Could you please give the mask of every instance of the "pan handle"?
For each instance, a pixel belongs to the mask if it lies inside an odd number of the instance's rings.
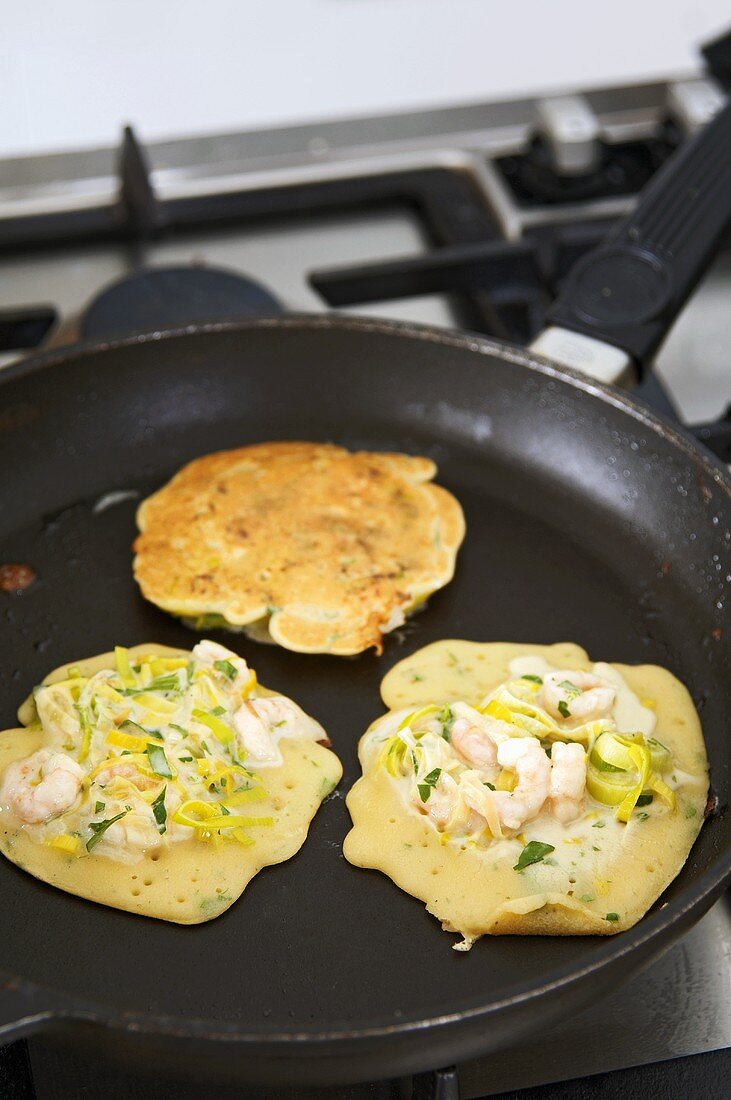
[[[607,382],[625,382],[646,367],[717,250],[718,243],[731,218],[731,99],[709,122],[670,157],[641,194],[637,207],[612,230],[604,242],[578,262],[566,280],[562,293],[548,313],[550,325],[533,343],[531,349]]]

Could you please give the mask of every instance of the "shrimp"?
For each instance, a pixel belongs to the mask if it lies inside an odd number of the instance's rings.
[[[417,809],[431,818],[438,828],[443,829],[450,820],[457,804],[458,796],[458,786],[454,779],[443,771],[437,783],[431,789],[426,801],[422,800],[416,786],[412,793],[412,800]]]
[[[233,724],[248,761],[258,766],[279,766],[283,761],[277,742],[281,736],[296,737],[305,734],[322,738],[326,736],[321,726],[306,714],[290,700],[281,696],[273,696],[245,700],[242,706],[234,713]]]
[[[616,697],[616,688],[595,674],[580,671],[560,670],[545,675],[538,702],[557,720],[571,719],[583,722],[607,716],[611,710]]]
[[[517,778],[517,784],[512,792],[495,791],[493,797],[501,823],[509,829],[516,830],[539,814],[549,793],[550,773],[550,762],[538,739],[530,737],[509,738],[500,744],[497,751],[497,758],[500,765],[515,771]]]
[[[497,768],[497,745],[488,732],[465,717],[458,717],[453,722],[450,733],[450,744],[462,759],[475,768],[494,772]]]
[[[124,861],[133,862],[147,849],[159,847],[162,839],[151,811],[148,813],[128,812],[119,820],[108,827],[97,849],[114,858]]]
[[[581,744],[555,742],[552,747],[549,794],[552,810],[558,820],[565,824],[574,820],[579,816],[584,795],[587,769],[585,752]]]
[[[76,762],[63,753],[52,753],[47,750],[40,750],[30,756],[10,765],[6,772],[2,795],[2,799],[21,820],[29,824],[41,824],[64,813],[71,808],[81,789],[84,772]]]
[[[208,640],[202,640],[193,647],[192,654],[201,664],[212,668],[216,662],[226,660],[235,668],[237,674],[233,682],[234,687],[241,688],[248,684],[251,677],[251,673],[245,660],[218,643]]]
[[[157,786],[160,780],[143,774],[134,764],[122,762],[111,764],[96,775],[95,782],[102,786],[107,784],[116,777],[127,779],[140,790],[146,790]]]

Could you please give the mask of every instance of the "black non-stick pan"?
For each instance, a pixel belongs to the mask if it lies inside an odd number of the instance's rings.
[[[346,768],[340,791],[321,808],[303,850],[290,863],[262,872],[228,913],[203,926],[179,927],[97,906],[48,887],[0,860],[0,1033],[6,1040],[39,1029],[53,1029],[121,1055],[212,1080],[319,1083],[398,1075],[484,1053],[574,1012],[638,969],[681,935],[718,897],[731,869],[731,831],[728,818],[729,632],[731,485],[727,472],[694,442],[621,393],[532,353],[466,334],[344,318],[287,316],[161,333],[62,350],[12,366],[0,375],[0,561],[28,563],[39,577],[22,595],[2,595],[0,721],[12,726],[17,704],[50,667],[124,643],[192,644],[193,634],[140,598],[130,571],[136,503],[195,455],[257,441],[296,438],[432,455],[441,480],[464,504],[468,532],[454,581],[376,655],[347,659],[300,655],[222,635],[256,667],[263,682],[289,692],[324,723]],[[702,718],[720,810],[706,823],[681,875],[636,928],[612,938],[483,938],[467,956],[454,953],[436,921],[384,876],[348,866],[340,850],[349,822],[342,795],[357,777],[356,741],[381,710],[378,685],[390,665],[418,647],[443,637],[534,642],[577,641],[596,659],[664,664],[689,685]],[[654,186],[631,221],[571,281],[553,322],[630,352],[625,364],[648,356],[697,277],[729,213],[731,189],[731,113],[728,108],[678,159]],[[100,499],[120,489],[137,494],[101,510]]]

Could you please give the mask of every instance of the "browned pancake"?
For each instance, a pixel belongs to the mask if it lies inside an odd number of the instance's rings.
[[[193,461],[139,507],[134,573],[145,597],[162,608],[202,626],[220,625],[232,629],[253,628],[253,633],[293,650],[352,656],[372,646],[381,651],[382,636],[453,577],[456,555],[465,531],[461,507],[451,494],[430,482],[437,470],[431,459],[398,454],[350,452],[337,445],[279,441],[216,453]]]

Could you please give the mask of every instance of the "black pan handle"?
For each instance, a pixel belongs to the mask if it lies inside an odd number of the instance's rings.
[[[639,371],[646,367],[716,251],[719,240],[731,219],[731,100],[702,129],[685,143],[662,167],[642,193],[635,211],[620,222],[598,248],[582,258],[570,273],[560,296],[548,313],[549,324],[569,335],[575,332],[589,341],[576,341],[590,353],[592,340],[619,350],[614,356],[618,364],[623,351]],[[559,358],[563,357],[547,344],[545,332],[533,345],[534,349]],[[571,364],[582,369],[580,361]]]

